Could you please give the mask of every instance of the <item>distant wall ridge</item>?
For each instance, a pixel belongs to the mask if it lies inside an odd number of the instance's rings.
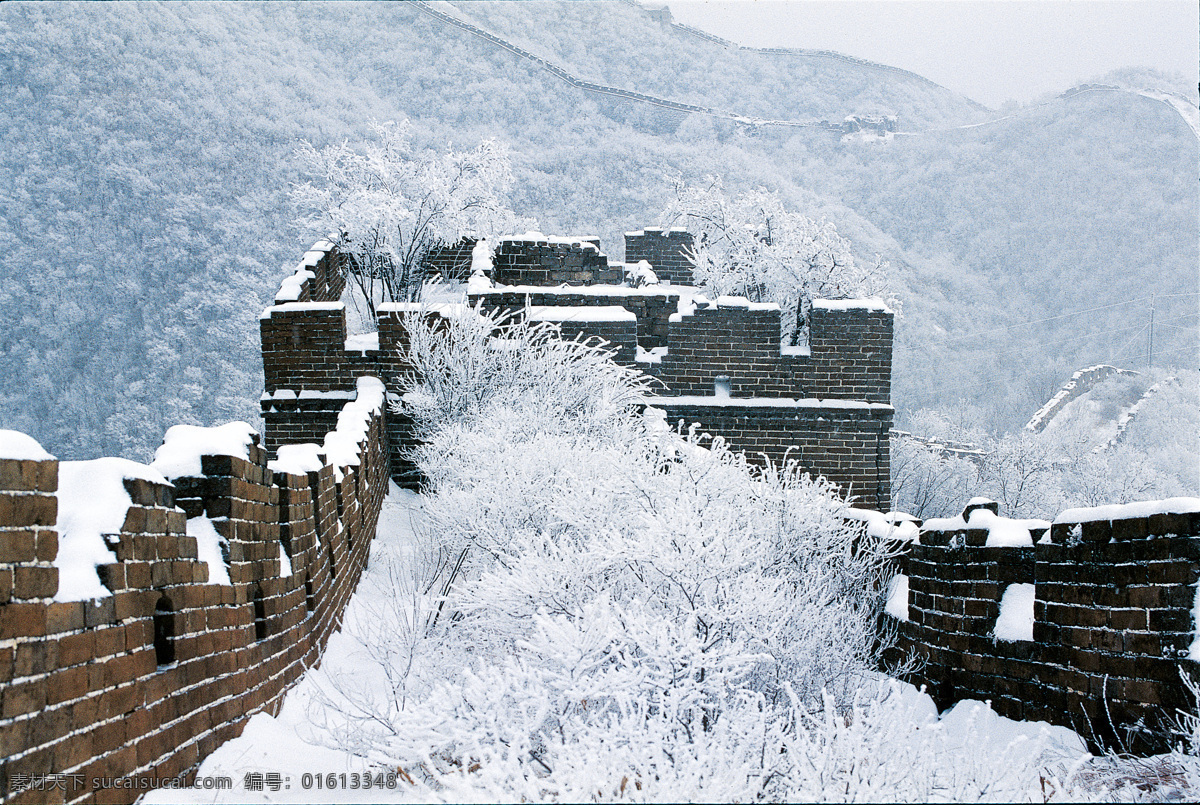
[[[1116,374],[1137,375],[1134,371],[1120,369],[1109,365],[1098,364],[1075,372],[1056,394],[1036,412],[1025,426],[1025,430],[1032,432],[1039,432],[1045,428],[1053,418],[1065,408],[1068,404],[1089,391],[1102,381]]]
[[[790,120],[758,118],[698,105],[685,103],[580,79],[561,67],[473,24],[435,8],[429,3],[414,0],[413,6],[432,17],[468,32],[518,56],[533,62],[573,87],[588,92],[651,105],[683,114],[701,114],[755,126],[768,125],[802,128],[818,128],[840,133],[848,133],[843,124],[822,120]],[[821,56],[907,75],[934,86],[940,86],[916,74],[900,69],[864,61],[830,51],[768,50],[740,48],[765,53],[788,53],[794,55]],[[705,35],[701,37],[716,41],[714,37]],[[696,29],[685,29],[690,34]]]
[[[802,48],[762,48],[742,45],[686,24],[674,21],[671,16],[669,8],[661,11],[648,9],[636,0],[623,0],[627,5],[631,5],[660,22],[667,22],[672,29],[683,34],[711,42],[726,48],[768,55],[786,55],[813,58],[827,58],[858,66],[885,71],[915,79],[924,84],[949,92],[947,88],[917,73],[908,70],[847,55],[836,51]],[[987,110],[979,103],[966,99],[979,110]]]

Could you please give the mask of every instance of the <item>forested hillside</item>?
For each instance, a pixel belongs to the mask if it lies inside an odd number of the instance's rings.
[[[1155,363],[1196,363],[1197,137],[1168,105],[1127,92],[1084,93],[999,115],[916,77],[841,60],[739,50],[682,33],[625,2],[434,4],[584,80],[756,118],[839,121],[849,114],[897,114],[901,134],[885,142],[843,141],[829,130],[752,125],[581,91],[538,63],[407,4],[0,4],[0,108],[6,121],[0,135],[0,425],[27,431],[63,459],[115,454],[145,460],[169,424],[256,420],[261,381],[256,317],[310,236],[294,223],[287,190],[299,177],[292,153],[302,138],[317,146],[368,137],[371,122],[408,117],[417,147],[468,146],[494,136],[511,147],[516,178],[511,206],[549,232],[597,234],[613,257],[621,254],[620,232],[657,222],[676,177],[693,180],[719,173],[730,190],[766,185],[812,217],[828,216],[866,259],[878,252],[889,260],[904,312],[897,329],[896,402],[902,407],[967,405],[989,427],[1017,427],[1076,367],[1103,361],[1131,367],[1143,361],[1151,293],[1156,295]],[[1170,77],[1137,76],[1171,90]]]

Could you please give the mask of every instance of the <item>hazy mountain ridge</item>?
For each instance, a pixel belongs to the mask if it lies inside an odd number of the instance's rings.
[[[771,53],[725,47],[656,22],[645,11],[624,3],[567,3],[537,0],[517,5],[504,3],[431,3],[584,77],[625,88],[668,96],[674,100],[726,109],[744,115],[786,120],[809,119],[839,122],[849,114],[898,114],[906,124],[920,127],[979,121],[984,110],[967,99],[922,78],[863,63],[789,53]]]
[[[1112,375],[1070,402],[1047,423],[1044,433],[1067,444],[1073,442],[1097,452],[1119,447],[1139,452],[1155,472],[1174,479],[1187,494],[1195,494],[1200,485],[1195,453],[1197,435],[1200,431],[1200,373],[1193,369],[1157,369],[1135,374]]]
[[[1039,318],[1116,293],[1142,294],[1153,283],[1195,291],[1196,169],[1194,139],[1162,103],[1116,95],[1073,98],[999,124],[872,145],[844,143],[826,131],[766,129],[754,135],[738,125],[696,115],[683,119],[581,93],[538,66],[401,4],[129,5],[0,5],[0,72],[13,90],[0,101],[8,125],[0,137],[0,241],[5,245],[0,292],[0,423],[30,432],[65,459],[115,453],[144,459],[171,423],[256,419],[260,376],[256,316],[309,238],[293,225],[286,199],[298,137],[321,143],[366,137],[370,119],[412,118],[417,146],[467,146],[488,135],[510,142],[517,178],[512,205],[547,231],[598,234],[610,255],[620,256],[622,231],[657,221],[675,175],[694,180],[719,172],[732,190],[757,184],[776,188],[807,214],[833,219],[865,258],[879,251],[891,260],[905,309],[897,331],[896,400],[901,406],[952,401],[966,385],[977,404],[1008,412],[1015,426],[1075,369],[1107,355],[1047,355],[1045,343],[1077,336],[1080,330],[1039,324],[1032,337],[961,339],[966,334]],[[679,36],[623,4],[580,3],[561,7],[543,4],[466,5],[458,8],[524,30],[549,30],[563,67],[679,100],[700,96],[765,116],[801,107],[830,117],[874,96],[905,100],[910,118],[953,123],[970,103],[893,79],[886,92],[871,83],[884,72],[848,69],[841,85],[836,61],[824,60],[820,82],[806,83],[779,57],[731,53],[714,43],[701,65],[734,59],[727,72],[706,76]],[[1055,188],[1052,200],[1029,194],[1027,180]],[[1098,206],[1089,200],[1098,188],[1113,198]],[[1099,318],[1096,327],[1115,329],[1127,322]]]

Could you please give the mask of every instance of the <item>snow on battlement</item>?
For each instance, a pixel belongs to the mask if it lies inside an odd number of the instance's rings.
[[[881,300],[876,298],[869,298],[865,299],[817,299],[812,301],[812,308],[822,310],[852,311],[852,310],[875,311],[893,313],[889,306]]]
[[[581,323],[594,322],[636,322],[636,315],[621,306],[540,306],[529,308],[526,314],[527,320],[535,322],[549,322],[560,323],[569,321]]]
[[[203,427],[188,425],[177,425],[170,428],[165,435],[163,444],[156,450],[155,461],[149,466],[166,478],[191,477],[202,475],[201,457],[211,455],[233,456],[250,461],[250,448],[258,443],[259,436],[256,430],[246,422],[231,422],[224,425],[213,427]]]
[[[39,442],[33,438],[19,431],[0,429],[0,460],[33,461],[38,462],[52,460],[53,456],[43,449]]]
[[[1200,659],[1200,637],[1196,633],[1197,583],[1200,573],[1194,541],[1200,537],[1200,498],[1176,498],[1063,511],[1051,522],[1001,517],[994,502],[975,498],[959,516],[925,521],[917,543],[908,543],[894,564],[907,589],[906,601],[889,599],[886,611],[896,619],[901,637],[897,657],[913,651],[925,663],[910,680],[930,687],[942,708],[962,699],[989,699],[1008,717],[1045,719],[1064,726],[1093,725],[1092,740],[1134,742],[1140,751],[1162,751],[1156,735],[1190,697],[1179,676],[1187,661]]]

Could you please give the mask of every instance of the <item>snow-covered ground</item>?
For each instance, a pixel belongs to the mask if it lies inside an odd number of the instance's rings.
[[[387,575],[399,565],[413,560],[414,525],[421,516],[421,497],[392,485],[383,504],[376,539],[372,542],[369,564],[346,610],[342,628],[331,636],[320,668],[309,670],[287,695],[277,718],[261,712],[248,722],[242,736],[223,745],[201,764],[199,777],[232,777],[233,790],[217,791],[198,789],[156,791],[143,798],[142,803],[274,802],[376,802],[402,796],[403,791],[387,791],[387,770],[371,767],[366,760],[330,746],[333,737],[321,725],[328,715],[326,700],[342,676],[355,676],[361,681],[387,684],[384,680],[362,680],[365,674],[378,674],[379,666],[367,660],[369,649],[358,636],[369,631],[369,621],[377,615],[381,595],[392,589]],[[262,791],[246,789],[246,775],[264,774]],[[374,784],[384,772],[384,792]],[[372,787],[364,787],[363,780],[369,770]],[[336,775],[333,788],[326,784],[329,774]],[[403,786],[393,775],[392,785]],[[275,779],[265,775],[279,775],[277,789]]]
[[[160,790],[145,795],[142,803],[273,802],[339,802],[420,801],[429,798],[430,788],[415,787],[393,768],[381,768],[335,744],[345,745],[345,700],[330,705],[345,690],[381,689],[389,683],[363,637],[380,625],[380,612],[403,610],[408,604],[384,599],[394,594],[396,573],[420,553],[416,527],[422,516],[422,497],[393,487],[385,501],[377,537],[372,544],[370,562],[346,612],[343,628],[332,636],[319,669],[310,670],[287,695],[277,718],[261,712],[249,721],[241,737],[227,743],[205,760],[199,771],[200,778],[230,777],[231,790]],[[1088,757],[1081,738],[1070,730],[1041,723],[1016,722],[995,714],[986,703],[965,701],[938,717],[931,698],[911,686],[881,679],[891,689],[892,717],[906,722],[885,732],[905,735],[899,753],[893,745],[889,757],[878,757],[881,766],[913,762],[912,774],[942,781],[961,781],[962,789],[942,791],[931,783],[927,794],[938,799],[974,798],[977,783],[984,799],[1042,801],[1044,792],[1039,775],[1012,775],[1008,770],[1040,755],[1061,776]],[[651,799],[655,797],[630,786],[612,798]],[[832,799],[842,799],[835,790],[827,792]],[[868,734],[851,740],[872,740]]]

